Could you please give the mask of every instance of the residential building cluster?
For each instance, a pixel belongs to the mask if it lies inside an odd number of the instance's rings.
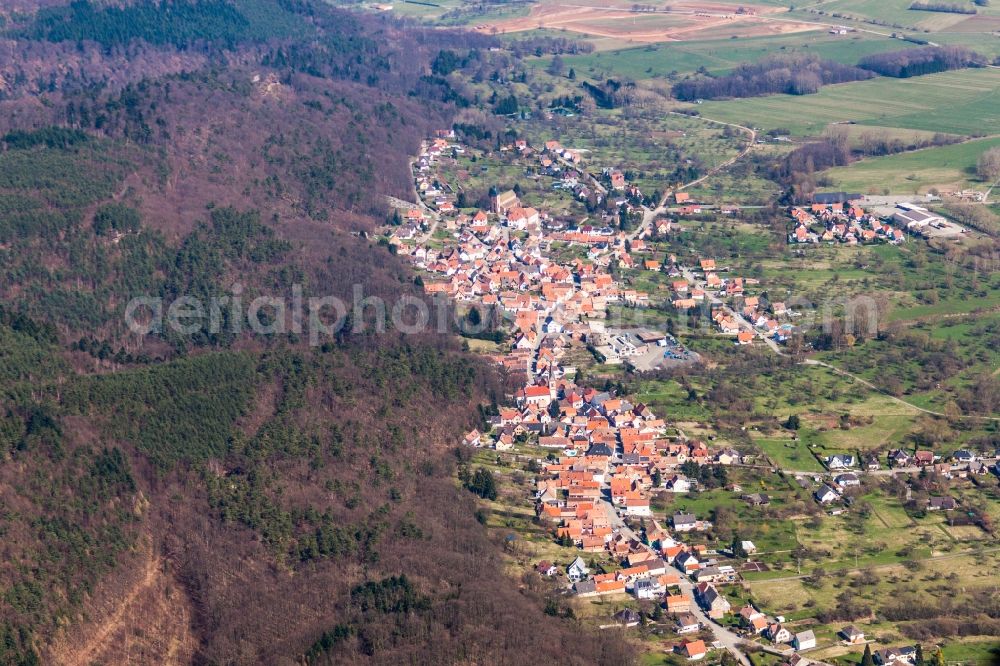
[[[832,201],[813,203],[810,208],[800,207],[792,207],[791,212],[793,227],[788,239],[789,243],[804,243],[837,242],[853,245],[883,242],[898,244],[905,241],[905,234],[903,230],[889,224],[877,215],[867,212],[861,207],[850,202]]]

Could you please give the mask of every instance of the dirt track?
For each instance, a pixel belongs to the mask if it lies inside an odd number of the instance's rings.
[[[108,598],[95,600],[90,610],[91,619],[72,632],[57,639],[45,657],[46,661],[67,666],[88,666],[93,663],[178,665],[189,663],[197,646],[190,628],[191,614],[183,595],[170,575],[161,558],[156,557],[148,547],[142,554],[140,569],[132,574],[126,588]]]

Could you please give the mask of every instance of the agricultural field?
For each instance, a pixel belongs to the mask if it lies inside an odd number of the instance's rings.
[[[467,26],[485,19],[494,20],[506,20],[526,16],[530,9],[530,2],[519,2],[504,4],[472,3],[465,0],[394,0],[380,4],[391,9],[378,9],[373,5],[372,10],[391,14],[400,17],[443,26]],[[342,0],[334,0],[333,4],[348,7],[357,7],[356,3]]]
[[[832,189],[873,194],[878,194],[887,191],[897,194],[911,193],[922,194],[933,188],[944,191],[955,191],[970,188],[984,189],[991,184],[980,181],[975,174],[977,161],[982,153],[990,148],[1000,145],[1000,136],[948,146],[931,148],[891,156],[863,159],[848,166],[831,169],[822,174]]]
[[[685,0],[671,4],[668,11],[638,11],[634,9],[635,3],[619,0],[608,2],[589,0],[573,3],[548,0],[532,4],[527,15],[510,18],[485,17],[475,29],[488,34],[509,34],[542,29],[567,31],[593,38],[609,48],[620,48],[628,44],[759,36],[780,35],[817,29],[812,21],[800,21],[786,17],[774,20],[775,15],[787,13],[787,7],[768,4],[732,3],[707,0]],[[740,6],[751,8],[749,12],[737,13]]]
[[[706,117],[735,123],[749,123],[764,129],[785,129],[798,136],[819,135],[829,124],[854,122],[867,125],[913,129],[964,135],[981,135],[1000,125],[1000,69],[985,68],[955,71],[907,79],[880,78],[825,87],[815,94],[804,96],[777,95],[767,97],[722,101],[707,101],[700,105],[690,105]]]
[[[691,73],[703,67],[712,74],[724,74],[743,62],[754,61],[772,54],[799,52],[812,53],[824,58],[852,65],[865,55],[913,47],[911,43],[879,36],[857,33],[849,36],[831,35],[824,31],[814,31],[788,35],[734,39],[729,38],[656,44],[611,51],[598,51],[590,54],[567,56],[563,58],[568,67],[574,67],[578,73],[598,79],[617,76],[638,80],[669,77]],[[528,62],[537,67],[546,67],[551,58],[535,58]]]
[[[973,32],[942,32],[934,34],[934,42],[944,45],[966,46],[990,58],[995,58],[1000,55],[1000,34],[997,27],[998,18],[992,17],[986,19],[982,17],[973,17],[968,24],[959,24],[955,29],[964,26],[971,27],[977,24],[989,21],[988,27],[992,32],[979,31]]]
[[[893,28],[935,33],[954,29],[971,18],[971,15],[954,13],[922,11],[909,9],[913,0],[829,0],[801,10],[793,11],[789,15],[803,19],[822,20],[830,22],[843,22],[849,25],[867,26],[869,29],[878,30],[878,25],[889,30]],[[997,14],[997,9],[990,7],[976,7],[978,14],[975,18],[986,18]],[[978,31],[989,32],[988,28],[984,26]]]

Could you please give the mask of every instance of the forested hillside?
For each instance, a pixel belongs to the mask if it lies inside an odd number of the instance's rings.
[[[583,634],[574,621],[543,614],[545,600],[506,577],[500,549],[476,519],[474,498],[454,481],[455,443],[501,395],[501,380],[444,334],[342,333],[313,348],[295,334],[252,337],[239,331],[133,334],[124,324],[124,306],[133,296],[212,298],[239,284],[248,300],[259,293],[287,297],[298,284],[306,295],[350,296],[352,284],[363,284],[366,295],[396,296],[419,291],[406,267],[364,234],[386,218],[383,194],[409,196],[408,158],[431,129],[450,126],[457,95],[429,66],[440,50],[488,46],[487,37],[418,32],[380,18],[364,18],[300,0],[188,0],[107,4],[80,0],[73,3],[27,3],[5,21],[0,54],[0,299],[0,517],[4,554],[0,564],[0,664],[207,663],[219,664],[364,663],[626,663],[631,655],[618,638]]]

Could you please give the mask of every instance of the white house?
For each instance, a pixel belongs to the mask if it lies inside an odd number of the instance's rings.
[[[625,500],[624,512],[626,515],[642,517],[648,517],[652,515],[650,506],[650,502],[648,498],[634,498],[630,497]]]
[[[664,589],[656,579],[648,578],[636,580],[633,587],[633,594],[638,599],[655,599],[662,596]]]
[[[701,625],[696,616],[691,613],[679,613],[676,617],[676,632],[679,634],[683,634],[695,632],[699,630]]]
[[[673,516],[672,521],[674,530],[678,532],[685,532],[693,530],[697,527],[697,518],[692,514],[686,514],[678,513]]]
[[[682,475],[677,475],[667,480],[664,484],[667,490],[676,493],[686,493],[690,491],[691,487],[691,483],[689,479]]]
[[[576,582],[585,579],[589,573],[589,570],[582,558],[578,556],[567,568],[567,575],[572,582]]]
[[[854,467],[856,463],[854,456],[845,454],[839,454],[837,455],[829,456],[826,460],[829,469],[846,469]]]
[[[842,629],[839,633],[844,640],[849,643],[857,643],[864,642],[865,638],[864,632],[852,625],[848,625]]]
[[[855,473],[845,473],[837,476],[834,480],[837,485],[843,488],[860,486],[860,479]]]
[[[795,634],[792,643],[796,650],[800,651],[816,647],[816,639],[813,630],[807,630]]]
[[[824,484],[814,493],[816,500],[822,504],[826,504],[831,503],[837,500],[840,496],[831,488]]]
[[[788,643],[792,641],[792,636],[791,632],[779,623],[771,623],[767,629],[767,635],[773,643],[778,644]]]

